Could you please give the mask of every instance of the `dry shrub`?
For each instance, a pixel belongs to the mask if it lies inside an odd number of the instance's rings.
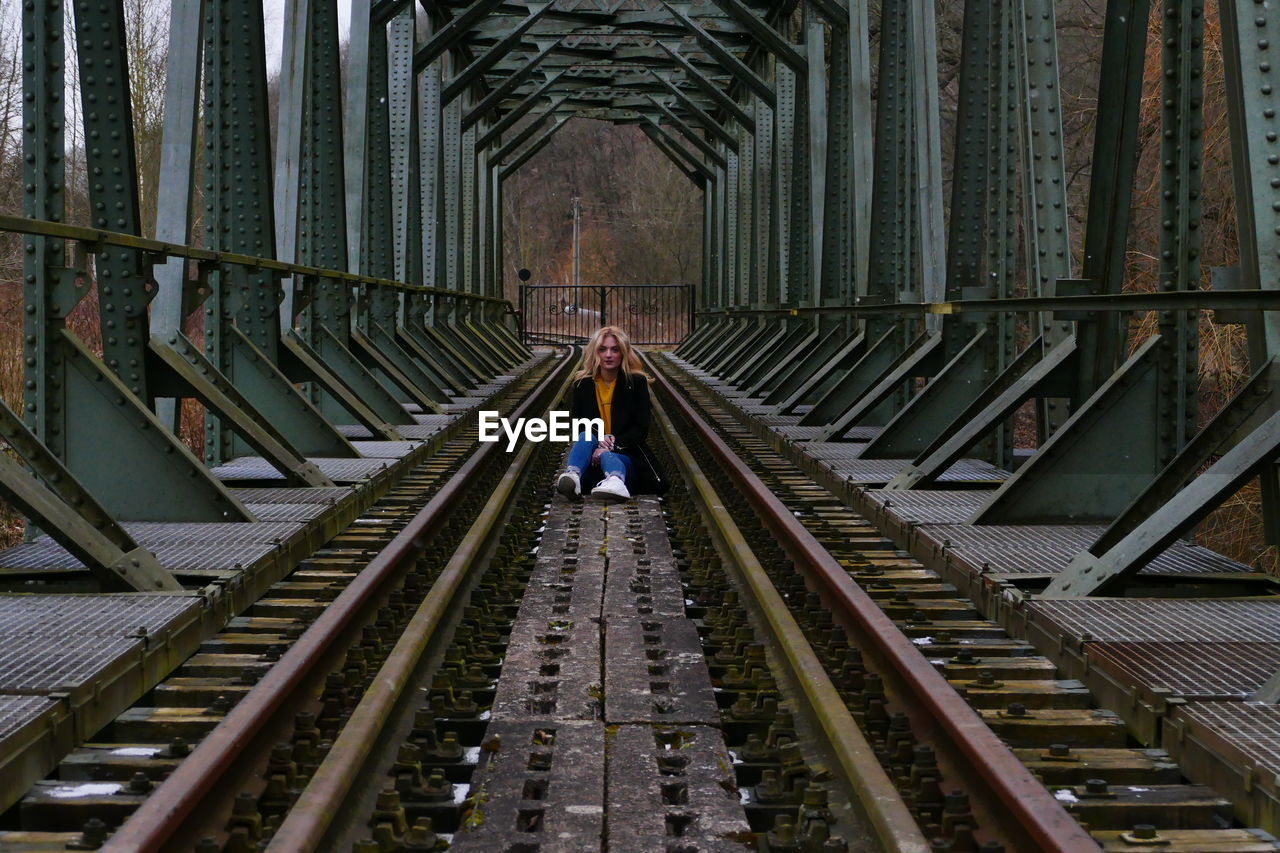
[[[1261,496],[1258,480],[1254,479],[1229,499],[1202,524],[1197,533],[1197,542],[1223,554],[1272,574],[1280,574],[1280,553],[1275,545],[1265,543]]]
[[[179,417],[178,434],[181,441],[198,457],[202,456],[205,443],[205,407],[198,400],[188,398],[181,400],[181,409]]]
[[[23,300],[20,282],[15,279],[10,280],[6,269],[5,280],[0,281],[0,400],[16,413],[21,409],[23,372],[21,343],[22,337],[22,312]],[[0,548],[9,547],[21,541],[24,526],[22,519],[7,502],[0,500]],[[6,446],[0,452],[11,452]]]

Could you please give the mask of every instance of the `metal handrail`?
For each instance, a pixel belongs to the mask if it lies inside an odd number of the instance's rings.
[[[707,317],[728,316],[871,315],[936,315],[1038,311],[1103,312],[1123,312],[1157,310],[1187,310],[1280,311],[1280,290],[1232,290],[1228,291],[1180,291],[1161,293],[1128,293],[1105,295],[1050,296],[909,303],[861,304],[838,306],[807,306],[760,308],[709,308],[697,310],[696,315]]]
[[[229,252],[197,248],[181,244],[169,243],[123,233],[9,215],[0,215],[0,232],[10,232],[59,239],[74,240],[87,245],[102,245],[129,248],[167,257],[181,257],[201,262],[244,266],[292,275],[339,280],[352,284],[362,284],[386,287],[410,293],[447,297],[506,306],[509,310],[514,310],[509,300],[443,288],[412,284],[342,271]]]

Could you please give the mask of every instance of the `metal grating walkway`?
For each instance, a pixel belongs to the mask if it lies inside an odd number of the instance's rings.
[[[1118,642],[1245,642],[1280,643],[1280,600],[1192,600],[1138,599],[1040,599],[1028,604],[1028,611],[1035,622],[1047,621],[1072,638],[1079,639],[1087,635],[1091,640]]]
[[[1087,643],[1085,648],[1096,667],[1102,667],[1124,683],[1138,684],[1150,689],[1189,699],[1246,699],[1262,686],[1273,673],[1280,669],[1280,643],[1112,642]]]
[[[1089,547],[1105,529],[1100,525],[1013,525],[923,524],[915,529],[923,544],[947,555],[949,560],[962,563],[971,572],[989,572],[997,574],[1049,574],[1058,572],[1078,554]],[[1202,547],[1177,542],[1152,561],[1142,573],[1167,575],[1249,572],[1249,568]]]

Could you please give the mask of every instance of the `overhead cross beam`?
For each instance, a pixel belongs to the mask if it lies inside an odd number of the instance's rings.
[[[491,160],[496,163],[502,163],[535,134],[539,132],[549,119],[556,115],[555,106],[557,105],[554,100],[551,107],[536,114],[531,121],[516,134],[502,144],[494,154]]]
[[[678,50],[659,40],[658,45],[684,72],[687,77],[714,101],[722,109],[732,116],[750,133],[755,133],[755,120],[732,98],[727,95],[721,88],[695,68]]]
[[[505,0],[476,0],[456,17],[451,20],[431,37],[427,43],[418,49],[414,56],[413,68],[415,73],[420,72],[448,50],[461,42],[475,25],[504,4]]]
[[[759,43],[798,74],[804,75],[808,72],[806,57],[795,45],[785,39],[779,32],[749,10],[740,0],[712,0],[716,5],[726,12],[746,30]]]
[[[650,97],[650,101],[667,120],[673,126],[709,160],[722,168],[728,165],[725,157],[710,144],[700,136],[684,121],[677,116],[667,107]],[[657,124],[657,118],[650,119]]]
[[[487,148],[496,141],[521,118],[542,100],[549,88],[554,84],[555,77],[527,97],[498,122],[477,139],[476,144],[477,149],[481,150]],[[545,112],[552,113],[567,99],[568,95],[564,94],[558,94],[550,98],[550,105]]]
[[[531,77],[541,63],[548,57],[559,42],[542,44],[538,53],[521,69],[509,77],[476,105],[465,113],[462,120],[462,131],[466,131],[508,97],[521,85]],[[554,75],[558,78],[565,71],[559,71]]]
[[[514,159],[511,163],[504,166],[501,170],[501,178],[504,180],[519,169],[531,158],[545,147],[559,130],[568,122],[567,117],[557,117],[552,127],[548,128]]]
[[[730,148],[735,153],[739,152],[737,139],[722,126],[708,115],[681,90],[669,81],[660,75],[654,75],[672,94],[684,109],[690,113],[697,122],[708,130]],[[652,95],[649,100],[653,100]]]
[[[663,130],[658,124],[651,119],[646,119],[644,123],[640,125],[641,129],[665,155],[669,157],[685,174],[691,176],[696,175],[700,176],[705,180],[711,180],[714,175],[711,169]]]
[[[700,42],[709,54],[740,82],[758,95],[772,108],[776,107],[776,95],[772,87],[763,80],[684,11],[675,8],[664,1],[663,6],[684,25],[687,30]]]
[[[442,104],[448,104],[501,60],[508,58],[529,30],[544,14],[551,7],[549,3],[530,4],[530,14],[499,42],[490,48],[446,84],[441,95]]]

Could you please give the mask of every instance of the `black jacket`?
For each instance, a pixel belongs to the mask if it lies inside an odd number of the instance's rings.
[[[638,375],[619,376],[614,388],[611,406],[611,426],[615,441],[615,451],[626,455],[632,460],[634,471],[634,482],[628,485],[632,493],[664,494],[670,486],[657,460],[646,444],[651,415],[648,380]],[[596,396],[594,379],[589,376],[576,381],[570,390],[570,418],[600,418]],[[597,466],[593,466],[588,472],[583,472],[583,492],[594,486],[600,477]]]

